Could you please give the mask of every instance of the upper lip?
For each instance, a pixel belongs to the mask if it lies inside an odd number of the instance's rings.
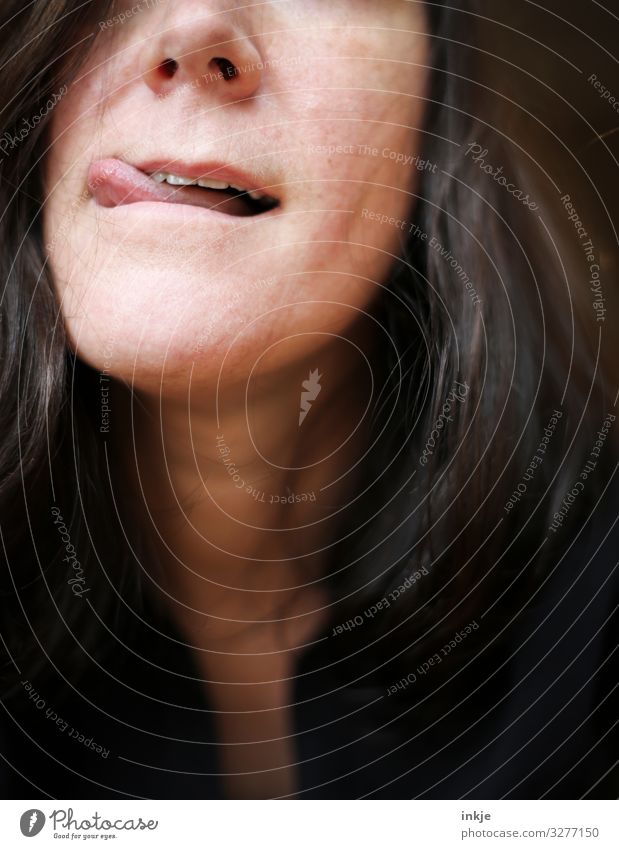
[[[133,165],[137,169],[150,176],[156,173],[169,173],[193,181],[204,179],[216,180],[247,192],[258,192],[279,203],[280,199],[274,192],[271,186],[265,183],[265,179],[248,173],[238,168],[223,164],[211,162],[198,162],[192,163],[176,159],[166,159],[160,158]]]

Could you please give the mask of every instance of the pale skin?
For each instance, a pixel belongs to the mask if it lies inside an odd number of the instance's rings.
[[[208,698],[215,709],[226,793],[233,798],[293,796],[298,786],[291,708],[291,681],[300,652],[321,631],[331,603],[321,582],[344,508],[354,495],[358,474],[350,469],[364,451],[376,328],[370,319],[400,244],[401,231],[363,216],[368,208],[406,221],[413,206],[417,172],[389,157],[388,150],[410,155],[419,152],[427,81],[428,41],[421,5],[408,2],[295,0],[239,6],[231,2],[178,1],[156,5],[104,29],[73,86],[54,110],[46,172],[45,240],[71,346],[89,365],[134,390],[133,434],[128,392],[113,406],[109,445],[124,460],[129,488],[158,549],[163,574],[159,587],[201,670]],[[182,217],[166,203],[103,208],[88,191],[88,169],[93,160],[113,157],[135,163],[151,157],[231,163],[269,187],[280,204],[274,214],[246,218]],[[318,368],[322,388],[299,426],[301,385]],[[232,80],[217,78],[213,59],[223,57],[239,71]],[[288,494],[315,494],[315,500],[279,501]],[[172,56],[177,64],[173,75],[162,72],[161,63]]]

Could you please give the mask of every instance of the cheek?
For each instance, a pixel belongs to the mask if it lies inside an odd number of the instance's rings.
[[[345,270],[379,284],[384,282],[393,263],[401,253],[402,245],[410,230],[416,208],[419,173],[415,165],[420,149],[418,136],[409,131],[405,134],[379,133],[374,131],[370,141],[361,141],[346,145],[340,144],[344,152],[322,157],[315,185],[315,208],[325,210],[318,215],[306,216],[305,238],[320,247],[314,253],[314,261],[320,268],[341,273]],[[332,146],[337,146],[332,136]]]
[[[358,90],[345,95],[336,121],[332,118],[329,103],[315,104],[308,114],[309,119],[304,169],[314,180],[308,191],[314,206],[326,211],[319,219],[308,219],[308,239],[329,240],[320,251],[325,268],[329,262],[336,266],[344,259],[354,273],[362,273],[374,280],[383,280],[411,225],[417,201],[420,172],[417,168],[423,141],[422,131],[425,109],[425,94],[428,82],[427,72],[420,70],[411,75],[402,92],[403,81],[388,74],[376,79],[377,90]]]

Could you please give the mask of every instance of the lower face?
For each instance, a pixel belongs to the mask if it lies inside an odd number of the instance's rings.
[[[183,15],[196,18],[208,44],[210,20],[199,3],[156,4],[123,23],[101,31],[92,53],[52,115],[45,179],[44,239],[71,346],[85,362],[146,392],[185,391],[189,379],[203,386],[213,385],[224,363],[228,380],[241,382],[256,368],[269,373],[308,359],[334,339],[345,340],[352,326],[379,299],[409,225],[418,173],[410,163],[419,151],[427,80],[427,38],[419,4],[387,0],[377,4],[363,0],[268,2],[230,12],[241,32],[249,32],[262,64],[253,96],[236,101],[223,81],[170,84],[163,94],[145,78],[145,45],[153,46],[173,24],[188,33]],[[106,192],[93,187],[93,173],[110,161],[146,169],[139,176],[160,185],[143,163],[169,163],[169,173],[189,162],[220,163],[253,180],[278,205],[264,212],[238,206],[233,214],[192,200],[201,189],[181,190],[172,203],[147,193],[139,201],[110,203]]]

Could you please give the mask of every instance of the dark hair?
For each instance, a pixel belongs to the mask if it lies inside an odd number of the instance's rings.
[[[334,623],[353,619],[421,569],[424,577],[382,615],[368,620],[361,632],[344,631],[337,650],[358,664],[359,678],[389,682],[484,613],[484,623],[466,644],[468,654],[495,641],[508,612],[523,604],[557,552],[569,548],[576,531],[547,539],[553,516],[585,462],[606,409],[605,381],[579,295],[568,291],[561,267],[561,232],[554,232],[558,253],[534,213],[466,154],[467,146],[480,144],[488,162],[501,167],[532,198],[536,185],[513,140],[501,130],[499,100],[481,83],[477,2],[429,3],[433,68],[422,156],[437,167],[422,173],[407,241],[379,306],[389,342],[384,345],[384,384],[374,409],[376,445],[365,467],[365,491],[354,522],[339,544],[340,563],[331,577],[335,596]],[[69,352],[45,257],[40,217],[44,198],[40,167],[46,152],[45,119],[9,155],[0,159],[2,296],[0,355],[0,526],[4,560],[1,607],[6,694],[16,685],[15,670],[32,679],[52,664],[75,680],[80,670],[102,657],[140,612],[149,544],[111,483],[116,473],[88,401],[96,396],[93,373]],[[5,0],[2,10],[2,128],[11,132],[72,78],[95,36],[88,31],[96,6],[76,0],[45,0],[28,4]],[[78,604],[66,581],[65,549],[50,509],[56,507],[92,591]],[[571,526],[578,531],[602,484],[589,486],[570,512]],[[544,459],[521,494],[523,479],[546,432]],[[440,698],[452,698],[458,683],[448,662],[438,672],[448,684]],[[100,19],[110,4],[98,2],[95,15]],[[65,56],[59,45],[78,45]]]

